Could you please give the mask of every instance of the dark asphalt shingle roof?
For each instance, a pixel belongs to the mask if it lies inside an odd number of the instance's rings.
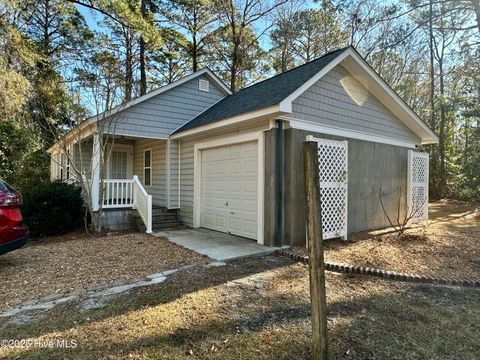
[[[348,48],[344,48],[329,53],[317,59],[305,64],[243,89],[224,98],[178,129],[173,134],[185,131],[200,126],[215,122],[229,117],[275,105],[279,103],[292,93]]]

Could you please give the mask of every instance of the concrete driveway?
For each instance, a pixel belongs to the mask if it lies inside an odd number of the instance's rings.
[[[279,248],[260,245],[253,240],[211,230],[199,228],[182,228],[180,229],[173,229],[155,233],[152,235],[166,237],[170,241],[176,244],[218,261],[225,261],[253,256],[260,256],[272,253]]]

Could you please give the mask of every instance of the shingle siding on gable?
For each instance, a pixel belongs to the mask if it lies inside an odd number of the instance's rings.
[[[217,102],[225,96],[211,80],[210,83],[210,92],[199,91],[199,79],[210,80],[205,76],[200,76],[165,92],[130,107],[116,114],[113,120],[107,118],[106,121],[110,121],[110,132],[119,135],[167,139],[170,133],[189,121],[209,107]]]
[[[352,75],[340,65],[333,69],[293,102],[292,107],[294,118],[307,121],[370,134],[415,143],[420,143],[420,139],[397,118],[378,100],[368,91],[362,105],[357,104],[342,86],[339,80]]]

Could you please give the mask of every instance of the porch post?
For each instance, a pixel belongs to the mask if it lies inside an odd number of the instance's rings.
[[[101,155],[100,136],[97,131],[94,132],[93,141],[92,168],[92,174],[91,195],[92,207],[93,211],[99,211],[100,177],[100,163],[101,163],[100,159]]]

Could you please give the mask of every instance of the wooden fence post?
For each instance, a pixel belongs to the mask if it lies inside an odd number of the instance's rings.
[[[309,260],[310,294],[311,304],[311,314],[313,346],[313,360],[322,360],[327,359],[327,321],[326,306],[325,273],[322,228],[320,191],[319,170],[317,142],[309,141],[303,144],[304,160],[305,185],[306,205],[307,232]]]

